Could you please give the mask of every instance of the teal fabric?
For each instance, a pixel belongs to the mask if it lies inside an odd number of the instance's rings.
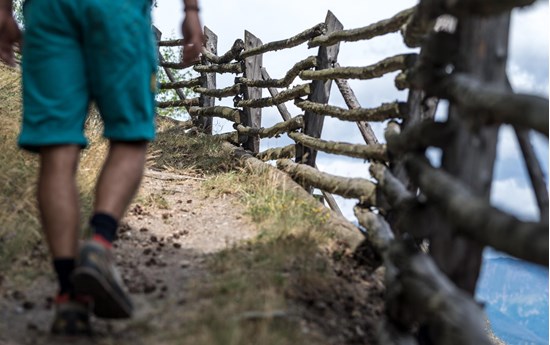
[[[104,136],[109,139],[119,141],[153,140],[154,136],[154,117],[157,61],[151,23],[151,0],[27,0],[24,6],[25,28],[23,48],[23,123],[18,145],[33,152],[46,145],[75,144],[84,147],[88,144],[83,132],[88,107],[92,100],[97,105],[105,125]]]

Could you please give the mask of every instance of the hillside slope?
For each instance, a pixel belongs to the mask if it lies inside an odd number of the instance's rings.
[[[35,157],[17,150],[15,141],[20,119],[19,72],[0,65],[0,344],[266,344],[374,344],[375,320],[383,313],[381,273],[355,263],[349,248],[329,226],[321,205],[314,200],[301,198],[288,190],[276,188],[271,173],[253,174],[236,166],[218,143],[207,137],[188,135],[171,121],[159,121],[160,137],[151,147],[144,183],[121,226],[116,244],[116,258],[138,308],[136,318],[123,322],[93,321],[98,335],[93,340],[83,339],[69,342],[49,336],[47,331],[52,313],[51,298],[56,291],[46,248],[42,244],[34,197],[34,183],[37,165]],[[100,137],[101,127],[93,113],[87,126],[92,145],[82,155],[79,177],[83,219],[89,214],[94,180],[107,145]]]

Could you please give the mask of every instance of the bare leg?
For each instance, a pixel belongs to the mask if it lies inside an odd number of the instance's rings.
[[[147,146],[147,142],[116,142],[112,141],[110,145],[108,156],[104,164],[96,189],[96,196],[94,208],[94,213],[102,213],[109,214],[117,220],[121,219],[132,199],[139,187],[143,173],[145,162]]]
[[[77,145],[44,146],[40,152],[40,169],[38,185],[38,200],[42,223],[45,234],[53,258],[74,258],[76,254],[79,223],[79,211],[78,192],[76,184],[76,174],[80,149]]]

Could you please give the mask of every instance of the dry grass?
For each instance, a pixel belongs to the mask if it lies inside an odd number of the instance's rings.
[[[256,175],[235,170],[230,158],[217,140],[206,136],[190,136],[179,128],[169,128],[158,135],[158,140],[151,146],[150,167],[208,176],[203,185],[204,196],[221,197],[227,194],[235,194],[246,207],[246,214],[260,229],[254,239],[206,258],[207,272],[202,273],[187,287],[186,298],[195,302],[170,313],[161,311],[149,322],[132,326],[144,343],[177,344],[183,343],[236,345],[247,344],[295,344],[364,343],[369,337],[368,330],[375,314],[380,312],[381,301],[380,288],[364,281],[351,267],[349,250],[335,238],[324,217],[319,203],[298,198],[293,193],[276,188],[271,174]],[[25,276],[21,271],[7,265],[17,255],[35,247],[41,238],[34,198],[34,187],[37,165],[36,158],[17,149],[15,142],[20,118],[19,75],[15,72],[0,66],[0,134],[2,149],[0,153],[0,217],[2,221],[0,234],[0,270],[5,274]],[[101,127],[93,115],[87,125],[91,148],[83,152],[79,177],[84,219],[90,210],[93,186],[107,146],[100,137]],[[141,196],[147,202],[162,208],[163,195]],[[41,266],[48,265],[48,260],[43,260]]]
[[[21,118],[20,79],[20,72],[0,64],[0,196],[0,217],[1,221],[0,232],[0,271],[4,276],[16,280],[22,277],[33,276],[29,271],[33,269],[37,272],[49,272],[48,259],[43,245],[38,212],[35,199],[36,189],[35,185],[38,166],[37,156],[18,149],[17,144],[17,136],[19,131]],[[91,208],[93,186],[108,144],[101,137],[101,127],[97,112],[93,111],[87,123],[87,135],[91,144],[90,149],[84,150],[81,156],[81,162],[78,179],[82,203],[83,229]],[[30,267],[14,264],[21,253],[27,253],[33,248],[41,258],[39,267]]]
[[[167,170],[174,170],[185,173],[210,174],[215,174],[221,172],[226,172],[232,168],[231,160],[228,154],[221,147],[221,141],[214,137],[201,134],[190,135],[180,127],[173,127],[158,133],[156,140],[152,143],[150,149],[154,154],[149,163],[152,168]]]
[[[8,68],[0,64],[0,142],[3,146],[0,150],[0,220],[0,272],[7,273],[11,267],[14,260],[19,252],[27,250],[40,238],[39,223],[36,206],[34,200],[35,190],[34,183],[37,165],[35,157],[18,150],[16,146],[17,134],[19,126],[21,108],[20,95],[20,83],[19,72]]]
[[[205,344],[322,344],[327,342],[320,330],[323,325],[317,324],[304,302],[315,301],[318,294],[323,294],[325,299],[332,300],[336,292],[346,296],[345,288],[339,288],[348,283],[345,278],[338,276],[334,270],[333,253],[346,250],[337,244],[320,210],[323,206],[315,201],[303,200],[292,193],[276,188],[270,173],[252,175],[242,171],[234,171],[213,176],[202,184],[206,196],[221,197],[228,194],[235,194],[246,206],[246,213],[259,228],[257,236],[246,243],[210,256],[207,260],[209,274],[193,282],[187,292],[188,299],[194,301],[192,309],[187,309],[180,315],[182,322],[170,332],[165,332],[160,342],[175,343],[176,339],[182,343]],[[345,256],[340,252],[335,257],[341,258]],[[357,299],[365,296],[358,294]],[[345,317],[340,320],[345,323]]]

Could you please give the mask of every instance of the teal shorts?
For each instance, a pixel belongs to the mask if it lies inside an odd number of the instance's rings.
[[[25,30],[24,35],[22,68],[23,72],[23,121],[19,142],[20,147],[37,152],[42,146],[72,144],[85,147],[88,142],[83,132],[89,105],[93,101],[98,108],[104,123],[104,137],[114,141],[151,141],[155,135],[154,123],[157,57],[151,22],[151,0],[26,0],[24,7]]]

